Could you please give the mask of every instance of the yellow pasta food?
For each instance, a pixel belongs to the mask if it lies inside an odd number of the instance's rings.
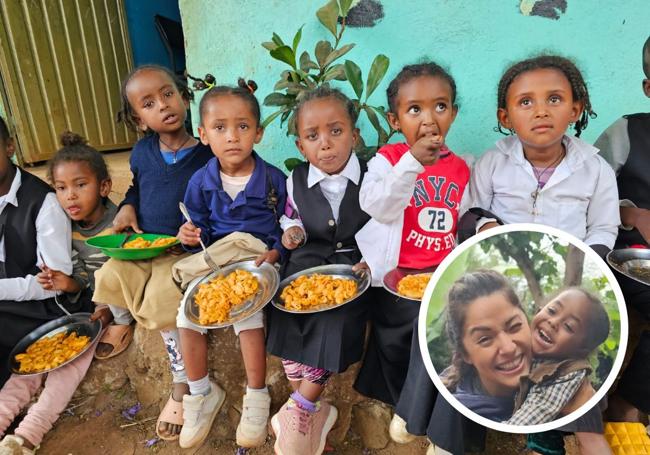
[[[259,283],[256,277],[251,273],[245,270],[238,269],[225,276],[219,276],[206,283],[199,285],[199,289],[195,296],[195,302],[199,308],[199,320],[200,324],[205,325],[216,323],[221,323],[227,320],[232,307],[236,306],[246,301],[258,292],[259,287]]]
[[[421,299],[423,297],[425,289],[432,275],[431,273],[423,273],[421,274],[407,275],[398,282],[397,289],[398,293],[409,298]]]
[[[162,237],[152,241],[147,240],[141,237],[140,237],[133,240],[129,241],[124,244],[123,248],[130,249],[141,249],[145,248],[166,246],[174,243],[177,239],[174,237]]]
[[[344,278],[336,278],[330,275],[316,274],[307,276],[305,275],[300,276],[283,289],[280,297],[284,302],[285,308],[296,310],[303,310],[319,306],[327,306],[341,303],[355,295],[357,291],[357,284],[355,280]]]
[[[158,247],[165,246],[169,245],[173,243],[177,240],[176,237],[161,237],[151,242],[150,248],[151,247]]]
[[[22,373],[36,373],[42,371],[49,370],[62,364],[76,355],[83,350],[90,340],[89,336],[78,336],[76,332],[72,332],[69,334],[62,332],[50,337],[43,338],[33,343],[27,348],[26,352],[15,356],[16,361],[20,363],[19,371]]]

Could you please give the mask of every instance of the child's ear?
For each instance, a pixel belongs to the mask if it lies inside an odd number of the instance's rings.
[[[353,148],[356,147],[360,137],[360,132],[359,128],[354,128],[352,132],[353,144]]]
[[[301,141],[299,137],[297,137],[295,141],[295,144],[302,156],[306,158],[306,155],[303,149],[303,147]]]
[[[457,115],[458,111],[458,105],[454,104],[452,107],[452,122],[454,121]]]
[[[260,126],[258,126],[256,132],[255,140],[254,143],[257,144],[262,140],[264,133],[264,128]]]
[[[506,109],[500,107],[497,111],[497,118],[500,125],[507,129],[512,129],[512,124],[510,120]]]
[[[200,140],[202,144],[208,146],[209,144],[206,131],[205,130],[203,126],[199,125],[197,129],[198,131]]]
[[[584,102],[582,101],[574,101],[573,104],[572,118],[572,122],[577,122],[580,118],[584,109]]]
[[[146,132],[148,128],[148,127],[139,117],[135,116],[134,115],[133,119],[136,123],[138,127],[142,132]]]
[[[400,129],[400,125],[399,121],[397,117],[394,113],[389,111],[388,113],[387,111],[387,116],[388,122],[392,129],[399,131]]]
[[[650,79],[644,79],[643,82],[643,90],[646,96],[649,97],[650,97]]]
[[[108,197],[112,188],[112,181],[109,177],[100,182],[100,194],[103,198]]]
[[[16,149],[15,141],[13,137],[9,137],[6,142],[6,150],[7,156],[11,159],[15,153]]]

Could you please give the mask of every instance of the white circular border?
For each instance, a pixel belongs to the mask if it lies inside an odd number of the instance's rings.
[[[427,371],[441,395],[458,411],[468,418],[484,426],[501,432],[526,434],[552,430],[576,420],[597,404],[603,398],[614,382],[623,362],[628,340],[628,317],[622,292],[614,275],[605,262],[598,254],[582,241],[572,235],[558,229],[539,224],[525,223],[519,223],[494,227],[472,237],[455,248],[441,263],[432,275],[424,294],[419,313],[418,334],[420,351]],[[586,256],[598,265],[600,270],[607,278],[616,298],[620,315],[620,338],[617,354],[611,370],[607,378],[592,398],[577,410],[568,415],[547,423],[532,425],[510,425],[488,419],[470,410],[458,401],[443,384],[435,370],[429,354],[426,336],[426,322],[429,304],[434,288],[446,269],[463,252],[487,238],[510,232],[521,232],[532,231],[550,235],[561,239],[576,246],[584,252]]]

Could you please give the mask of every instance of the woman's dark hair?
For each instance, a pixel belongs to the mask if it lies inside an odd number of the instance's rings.
[[[506,109],[506,103],[507,91],[514,80],[523,73],[539,69],[556,69],[563,73],[571,85],[573,100],[582,102],[584,107],[580,118],[575,124],[575,136],[579,137],[582,131],[587,127],[589,118],[595,118],[597,115],[592,109],[587,86],[580,71],[572,61],[564,57],[553,55],[540,55],[514,64],[507,69],[499,82],[497,97],[499,109]],[[499,123],[497,126],[496,131],[506,134],[509,132],[504,131]]]
[[[446,327],[448,337],[452,350],[452,363],[442,380],[446,387],[453,390],[464,375],[471,374],[474,367],[464,362],[462,355],[466,353],[463,344],[463,332],[467,307],[478,298],[486,297],[498,292],[502,293],[512,305],[524,311],[519,299],[511,285],[503,275],[495,271],[489,270],[478,270],[464,275],[453,283],[448,295]]]
[[[404,67],[390,83],[386,92],[390,112],[396,113],[397,103],[397,98],[400,87],[406,83],[416,78],[425,76],[434,77],[438,77],[448,82],[451,88],[451,102],[456,108],[456,99],[457,93],[456,84],[454,79],[449,72],[435,62],[424,62],[418,64],[408,65]]]
[[[206,103],[212,99],[220,96],[229,95],[238,96],[249,104],[250,107],[258,126],[261,124],[260,104],[254,94],[258,87],[254,81],[250,80],[246,81],[244,78],[239,78],[236,86],[227,86],[225,85],[215,86],[209,89],[202,97],[199,106],[199,111],[201,119],[201,124],[203,124],[203,119]]]
[[[107,166],[103,157],[97,150],[87,144],[87,140],[74,132],[67,131],[61,134],[60,141],[62,147],[48,163],[47,176],[51,184],[54,184],[53,171],[60,163],[75,162],[81,162],[86,163],[97,178],[98,181],[101,182],[110,178]]]
[[[131,71],[122,81],[120,93],[121,103],[120,109],[116,115],[116,121],[124,123],[127,127],[136,132],[139,132],[138,124],[134,109],[129,102],[127,95],[127,87],[130,81],[139,73],[145,71],[158,71],[163,73],[169,77],[172,81],[184,100],[188,101],[192,101],[194,97],[192,90],[188,87],[187,83],[181,79],[169,69],[155,64],[148,64],[139,66]]]
[[[549,302],[562,293],[568,291],[576,291],[582,293],[591,306],[589,313],[590,317],[589,321],[585,323],[586,331],[586,335],[584,343],[582,347],[587,353],[590,353],[603,343],[609,337],[610,321],[606,310],[600,299],[595,295],[581,287],[570,287],[562,290],[549,299]]]
[[[355,127],[358,116],[358,112],[354,104],[347,96],[337,89],[325,84],[314,89],[304,93],[295,107],[293,112],[294,130],[298,136],[297,130],[299,114],[305,104],[313,100],[330,98],[341,102],[347,113],[350,119],[352,126]]]

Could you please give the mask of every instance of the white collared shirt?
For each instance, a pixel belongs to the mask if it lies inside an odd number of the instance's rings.
[[[473,167],[470,179],[468,204],[461,207],[461,215],[471,207],[479,207],[490,211],[507,223],[538,223],[561,229],[579,238],[589,245],[601,244],[611,248],[614,244],[620,223],[617,184],[613,170],[598,153],[598,149],[575,137],[565,135],[563,139],[567,154],[535,198],[538,182],[531,165],[525,158],[520,140],[515,135],[497,141],[496,147],[483,154]]]
[[[42,266],[40,255],[51,269],[61,271],[68,275],[72,275],[71,244],[71,226],[70,221],[58,202],[54,193],[48,193],[45,198],[36,219],[36,248],[38,257],[36,265]],[[0,300],[22,301],[27,300],[41,300],[53,297],[56,293],[44,290],[36,280],[35,274],[22,277],[0,279]],[[0,214],[9,203],[18,207],[17,193],[21,183],[21,172],[18,168],[9,191],[6,195],[0,197]],[[6,255],[4,243],[4,238],[0,238],[0,261],[5,261]]]
[[[359,160],[353,152],[344,168],[339,174],[329,175],[316,167],[310,163],[307,180],[308,189],[319,183],[321,191],[331,207],[335,222],[338,222],[340,207],[342,201],[347,187],[348,181],[358,185],[361,175],[361,170]],[[291,174],[287,180],[287,202],[295,212],[299,215],[299,211],[295,205],[293,194],[293,180]],[[303,226],[299,218],[293,219],[283,215],[280,221],[283,232],[293,226]]]

